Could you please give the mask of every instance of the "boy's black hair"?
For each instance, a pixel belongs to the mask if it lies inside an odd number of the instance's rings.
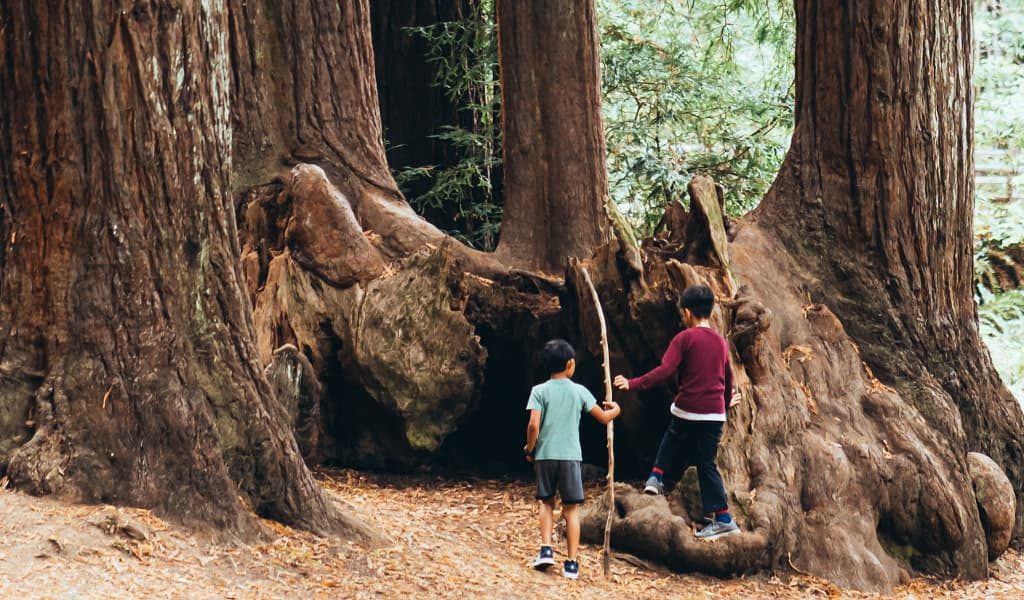
[[[548,375],[564,371],[569,360],[575,359],[575,352],[573,348],[569,343],[562,339],[552,339],[545,344],[541,352],[541,365]]]
[[[706,318],[710,316],[715,302],[715,297],[713,292],[709,287],[702,285],[694,285],[686,288],[683,293],[681,299],[683,308],[689,309],[694,316],[698,318]]]

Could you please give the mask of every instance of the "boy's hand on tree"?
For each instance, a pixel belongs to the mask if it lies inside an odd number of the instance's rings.
[[[617,388],[621,390],[629,390],[629,384],[628,379],[621,375],[616,375],[613,381],[613,385]]]
[[[732,395],[729,405],[730,408],[737,405],[741,402],[743,398],[739,390],[735,390]]]

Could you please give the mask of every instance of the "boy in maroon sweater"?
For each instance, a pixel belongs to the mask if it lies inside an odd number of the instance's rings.
[[[710,523],[697,532],[696,537],[709,540],[739,532],[739,528],[729,513],[724,486],[715,462],[719,443],[726,418],[726,408],[732,396],[732,373],[730,365],[728,342],[710,326],[709,320],[714,304],[714,293],[707,286],[690,286],[683,292],[682,299],[686,328],[674,337],[664,355],[660,365],[642,376],[631,379],[619,375],[614,378],[615,386],[623,390],[647,390],[673,378],[678,387],[671,409],[671,421],[662,439],[652,471],[645,485],[644,493],[664,494],[663,476],[666,468],[681,461],[683,469],[692,464],[697,468],[703,511],[711,516]]]

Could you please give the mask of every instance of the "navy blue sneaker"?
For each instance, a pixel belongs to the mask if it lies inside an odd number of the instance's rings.
[[[563,566],[562,575],[567,578],[572,579],[577,579],[579,575],[579,568],[578,561],[572,560],[564,560]]]
[[[533,560],[533,568],[540,570],[545,570],[552,565],[556,564],[553,555],[553,549],[549,546],[541,546],[538,556]]]

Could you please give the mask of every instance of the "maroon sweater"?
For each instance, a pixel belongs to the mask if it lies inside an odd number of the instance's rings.
[[[711,328],[703,327],[692,327],[677,334],[670,343],[659,366],[639,377],[629,379],[629,390],[647,390],[667,381],[674,376],[678,388],[673,403],[683,411],[700,414],[724,414],[732,391],[732,374],[729,358],[728,344],[724,338]]]

